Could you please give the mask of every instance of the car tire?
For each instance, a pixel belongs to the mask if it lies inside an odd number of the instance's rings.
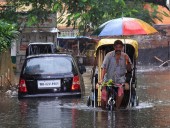
[[[23,95],[18,92],[18,99],[23,99]]]

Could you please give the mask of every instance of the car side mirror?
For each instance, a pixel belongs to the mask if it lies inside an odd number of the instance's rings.
[[[79,70],[81,74],[85,73],[86,71],[86,69],[84,65],[79,65]]]

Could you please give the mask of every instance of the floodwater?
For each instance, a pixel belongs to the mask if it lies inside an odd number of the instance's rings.
[[[15,93],[11,95],[7,95],[1,94],[0,99],[0,128],[165,128],[170,127],[170,67],[165,67],[161,68],[155,67],[138,67],[137,76],[138,80],[137,87],[137,94],[139,97],[139,106],[134,108],[130,108],[113,112],[105,111],[99,108],[87,107],[86,104],[86,100],[90,92],[91,87],[90,82],[89,74],[87,73],[84,74],[84,78],[86,86],[86,94],[83,98],[79,99],[70,99],[66,98],[62,99],[56,98],[44,98],[32,99],[18,100]],[[89,71],[91,69],[86,69]]]

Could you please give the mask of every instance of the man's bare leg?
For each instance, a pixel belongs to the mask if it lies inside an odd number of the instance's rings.
[[[122,102],[123,98],[124,95],[120,96],[116,96],[116,109],[119,109]]]

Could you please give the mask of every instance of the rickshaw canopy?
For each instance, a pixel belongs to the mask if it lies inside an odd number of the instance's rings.
[[[133,46],[134,50],[135,48],[135,52],[134,55],[135,53],[135,58],[139,57],[138,56],[138,42],[136,40],[130,39],[101,39],[97,44],[95,48],[95,52],[94,56],[96,57],[96,54],[99,48],[102,46],[114,44],[115,41],[117,40],[121,40],[125,45],[128,44],[132,46]]]

